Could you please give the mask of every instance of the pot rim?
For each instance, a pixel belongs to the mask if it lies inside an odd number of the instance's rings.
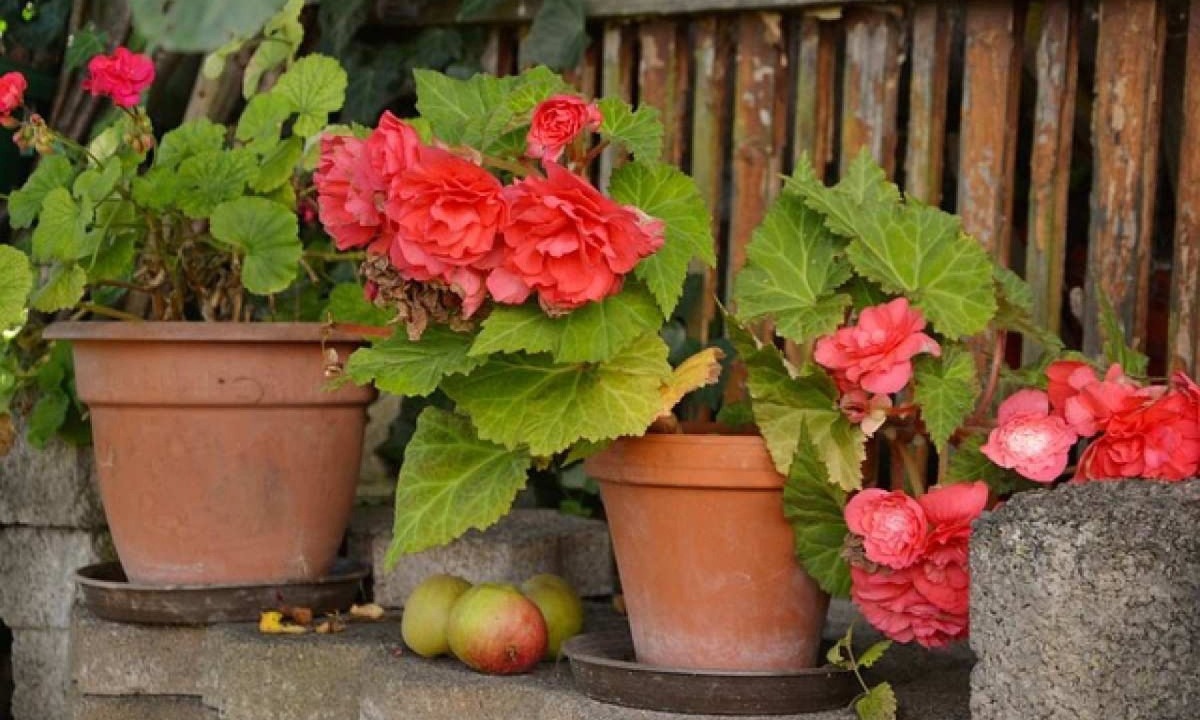
[[[729,435],[685,432],[670,434],[651,433],[643,436],[618,438],[604,451],[585,460],[585,472],[602,484],[631,485],[663,488],[781,492],[785,479],[776,469],[762,436],[757,434]],[[661,452],[647,452],[647,448],[659,448]],[[738,459],[732,462],[726,459],[732,454]]]
[[[46,339],[59,340],[186,343],[199,342],[307,343],[326,342],[365,342],[362,334],[334,328],[324,322],[216,322],[194,321],[57,321],[48,326],[42,334]]]

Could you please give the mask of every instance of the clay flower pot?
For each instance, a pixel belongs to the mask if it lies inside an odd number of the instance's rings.
[[[761,437],[689,434],[653,435],[621,439],[585,463],[588,474],[598,479],[610,527],[638,662],[690,669],[746,671],[795,670],[814,667],[829,599],[794,559],[792,530],[782,516],[782,477],[776,472]]]
[[[278,323],[71,322],[51,325],[45,337],[72,341],[78,394],[90,411],[101,497],[119,558],[131,582],[150,584],[253,584],[315,579],[330,571],[351,513],[358,477],[366,415],[374,390],[348,385],[328,392],[320,324]],[[345,358],[359,343],[351,336],[333,335],[323,344]]]

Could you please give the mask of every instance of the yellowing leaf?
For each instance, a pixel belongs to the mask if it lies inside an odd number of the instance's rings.
[[[688,358],[676,368],[659,390],[663,403],[659,417],[669,416],[675,406],[689,393],[699,388],[718,382],[722,368],[721,361],[724,357],[724,353],[720,348],[710,347],[695,354]]]
[[[356,619],[375,621],[382,619],[385,614],[385,610],[377,604],[372,603],[361,605],[352,605],[349,612],[350,616]]]
[[[276,635],[283,634],[303,634],[307,632],[307,628],[302,626],[283,622],[283,613],[276,611],[265,611],[260,614],[259,629],[260,633]]]

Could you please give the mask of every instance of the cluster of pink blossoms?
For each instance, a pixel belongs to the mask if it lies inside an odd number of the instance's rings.
[[[1065,471],[1072,449],[1079,438],[1094,438],[1079,459],[1075,480],[1142,478],[1177,481],[1195,476],[1200,469],[1200,388],[1183,373],[1175,373],[1169,385],[1141,385],[1125,375],[1120,365],[1111,366],[1102,380],[1086,362],[1058,361],[1047,367],[1048,391],[1026,389],[1009,396],[999,408],[998,424],[981,450],[994,462],[1036,482],[1050,483]]]
[[[938,487],[915,499],[904,493],[873,489],[862,490],[848,502],[844,514],[849,529],[862,546],[862,557],[851,561],[852,599],[870,624],[897,642],[916,642],[928,648],[942,647],[967,636],[969,624],[969,585],[968,548],[972,522],[984,511],[988,501],[988,488],[982,481]]]
[[[410,281],[442,283],[462,298],[462,316],[471,317],[489,296],[499,303],[522,304],[533,293],[548,312],[559,314],[619,292],[625,275],[663,244],[663,224],[604,196],[585,179],[554,161],[580,133],[599,127],[599,110],[576,97],[563,95],[550,98],[535,109],[527,142],[527,153],[542,160],[545,176],[531,174],[506,186],[477,163],[447,149],[422,143],[413,127],[386,112],[369,137],[323,136],[321,161],[315,176],[321,220],[339,249],[364,248],[371,254],[385,256],[402,277]]]

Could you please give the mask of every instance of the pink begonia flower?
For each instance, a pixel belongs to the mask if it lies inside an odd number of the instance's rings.
[[[1095,371],[1087,362],[1069,360],[1060,360],[1052,363],[1047,367],[1045,373],[1048,380],[1047,393],[1052,411],[1061,416],[1065,412],[1066,402],[1086,386],[1098,381]]]
[[[909,307],[908,299],[901,297],[884,304],[863,309],[855,326],[841,328],[832,335],[821,338],[816,345],[814,355],[816,362],[829,369],[835,376],[840,373],[850,382],[871,393],[888,394],[897,392],[907,385],[913,374],[911,359],[922,352],[940,356],[940,347],[934,339],[922,332],[926,323],[920,310]]]
[[[851,532],[862,537],[866,557],[873,562],[895,569],[903,569],[915,563],[924,554],[929,527],[924,510],[912,497],[900,492],[890,492],[872,487],[857,493],[847,504],[844,511],[845,520]]]
[[[1066,400],[1063,416],[1080,437],[1090,437],[1105,429],[1109,421],[1114,415],[1130,411],[1157,397],[1166,388],[1158,387],[1142,388],[1126,376],[1118,364],[1112,364],[1103,381],[1096,380],[1084,386],[1073,396]]]
[[[852,564],[851,569],[851,598],[869,623],[893,641],[905,643],[915,641],[928,649],[943,647],[967,636],[969,625],[964,599],[970,599],[959,570],[934,569],[930,576],[920,567],[897,570],[881,568],[873,573]],[[922,586],[936,588],[932,593],[938,602],[921,592],[916,579],[920,575]],[[946,611],[943,606],[951,607],[959,612]]]
[[[978,481],[934,487],[916,500],[925,512],[932,529],[927,539],[926,562],[936,566],[944,566],[954,564],[966,565],[968,558],[968,542],[971,531],[971,523],[982,514],[988,503],[989,491],[986,483]]]
[[[112,55],[96,55],[88,62],[88,76],[80,86],[95,96],[107,96],[119,107],[128,108],[137,105],[140,100],[141,93],[153,83],[155,76],[155,66],[149,56],[132,52],[124,47],[118,47]]]
[[[557,160],[561,155],[565,146],[569,145],[583,130],[597,131],[604,120],[598,106],[573,95],[561,94],[549,98],[538,105],[532,115],[531,126],[527,136],[527,155],[548,162]]]
[[[27,81],[21,73],[13,71],[0,76],[0,121],[8,120],[13,111],[21,107],[24,101],[24,94],[27,89]]]
[[[1090,444],[1080,459],[1075,480],[1098,480],[1128,478],[1142,478],[1177,481],[1194,477],[1200,469],[1200,407],[1197,394],[1190,387],[1177,385],[1151,401],[1113,415],[1109,418],[1105,431]]]
[[[1017,392],[1002,403],[998,413],[998,427],[992,430],[981,450],[988,458],[1001,467],[1013,469],[1024,477],[1037,482],[1048,483],[1056,479],[1066,467],[1071,449],[1077,439],[1077,434],[1062,418],[1051,414],[1047,393],[1039,390],[1027,389]]]
[[[852,389],[843,394],[838,403],[843,413],[851,423],[859,425],[864,435],[870,437],[887,421],[888,417],[887,411],[893,407],[891,396],[884,394],[869,395],[862,389]]]

